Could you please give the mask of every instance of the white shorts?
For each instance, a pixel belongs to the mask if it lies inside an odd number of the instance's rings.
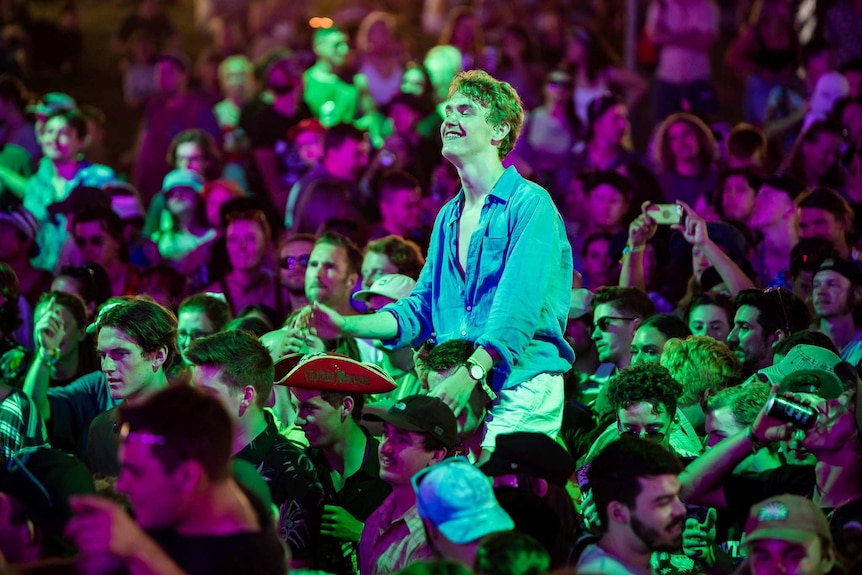
[[[529,380],[510,388],[499,391],[486,418],[486,432],[481,444],[483,450],[494,450],[497,435],[518,432],[527,432],[542,433],[556,440],[561,428],[565,396],[564,391],[564,380],[561,374],[542,373]]]

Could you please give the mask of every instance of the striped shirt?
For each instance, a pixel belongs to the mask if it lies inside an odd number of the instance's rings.
[[[27,395],[18,389],[11,388],[5,398],[0,401],[0,451],[5,459],[9,459],[12,453],[23,448],[39,446],[48,444],[48,437],[45,424],[35,407]],[[4,394],[0,389],[0,397]]]

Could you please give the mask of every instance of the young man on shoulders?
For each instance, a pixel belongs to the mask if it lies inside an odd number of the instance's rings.
[[[520,176],[514,168],[504,168],[502,161],[515,144],[523,121],[523,109],[516,91],[479,70],[458,75],[451,85],[441,132],[444,156],[457,168],[463,186],[459,194],[443,207],[436,220],[425,267],[411,295],[371,316],[344,317],[323,306],[315,305],[298,318],[298,323],[315,329],[321,337],[349,336],[381,339],[393,348],[419,345],[434,334],[439,344],[454,338],[475,341],[475,350],[468,360],[433,392],[458,414],[465,407],[474,388],[480,384],[493,399],[492,418],[483,442],[484,453],[490,456],[496,435],[518,429],[556,436],[562,423],[563,375],[571,366],[574,355],[564,336],[571,288],[572,256],[563,221],[546,190]],[[492,367],[493,375],[485,381]]]

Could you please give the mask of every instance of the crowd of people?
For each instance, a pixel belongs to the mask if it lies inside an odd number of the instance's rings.
[[[103,146],[110,124],[99,110],[60,91],[31,97],[20,58],[0,61],[0,181],[0,573],[281,574],[289,572],[519,575],[850,574],[862,571],[862,243],[856,234],[862,191],[862,2],[821,2],[802,28],[792,0],[716,3],[711,0],[653,0],[644,7],[637,71],[622,67],[610,47],[623,27],[610,2],[446,3],[358,2],[327,20],[298,2],[197,2],[197,17],[213,42],[193,64],[159,0],[139,0],[111,44],[122,60],[124,102],[144,115],[133,154],[112,156]],[[630,112],[652,117],[645,150],[634,149]],[[724,45],[725,74],[711,71],[717,45]],[[731,126],[724,112],[735,104],[746,121]]]

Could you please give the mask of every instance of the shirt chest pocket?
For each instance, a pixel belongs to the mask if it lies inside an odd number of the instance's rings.
[[[496,280],[502,269],[505,262],[506,254],[509,247],[510,237],[506,225],[494,225],[492,224],[483,238],[481,255],[479,260],[480,276],[480,281],[487,279],[492,279]]]

